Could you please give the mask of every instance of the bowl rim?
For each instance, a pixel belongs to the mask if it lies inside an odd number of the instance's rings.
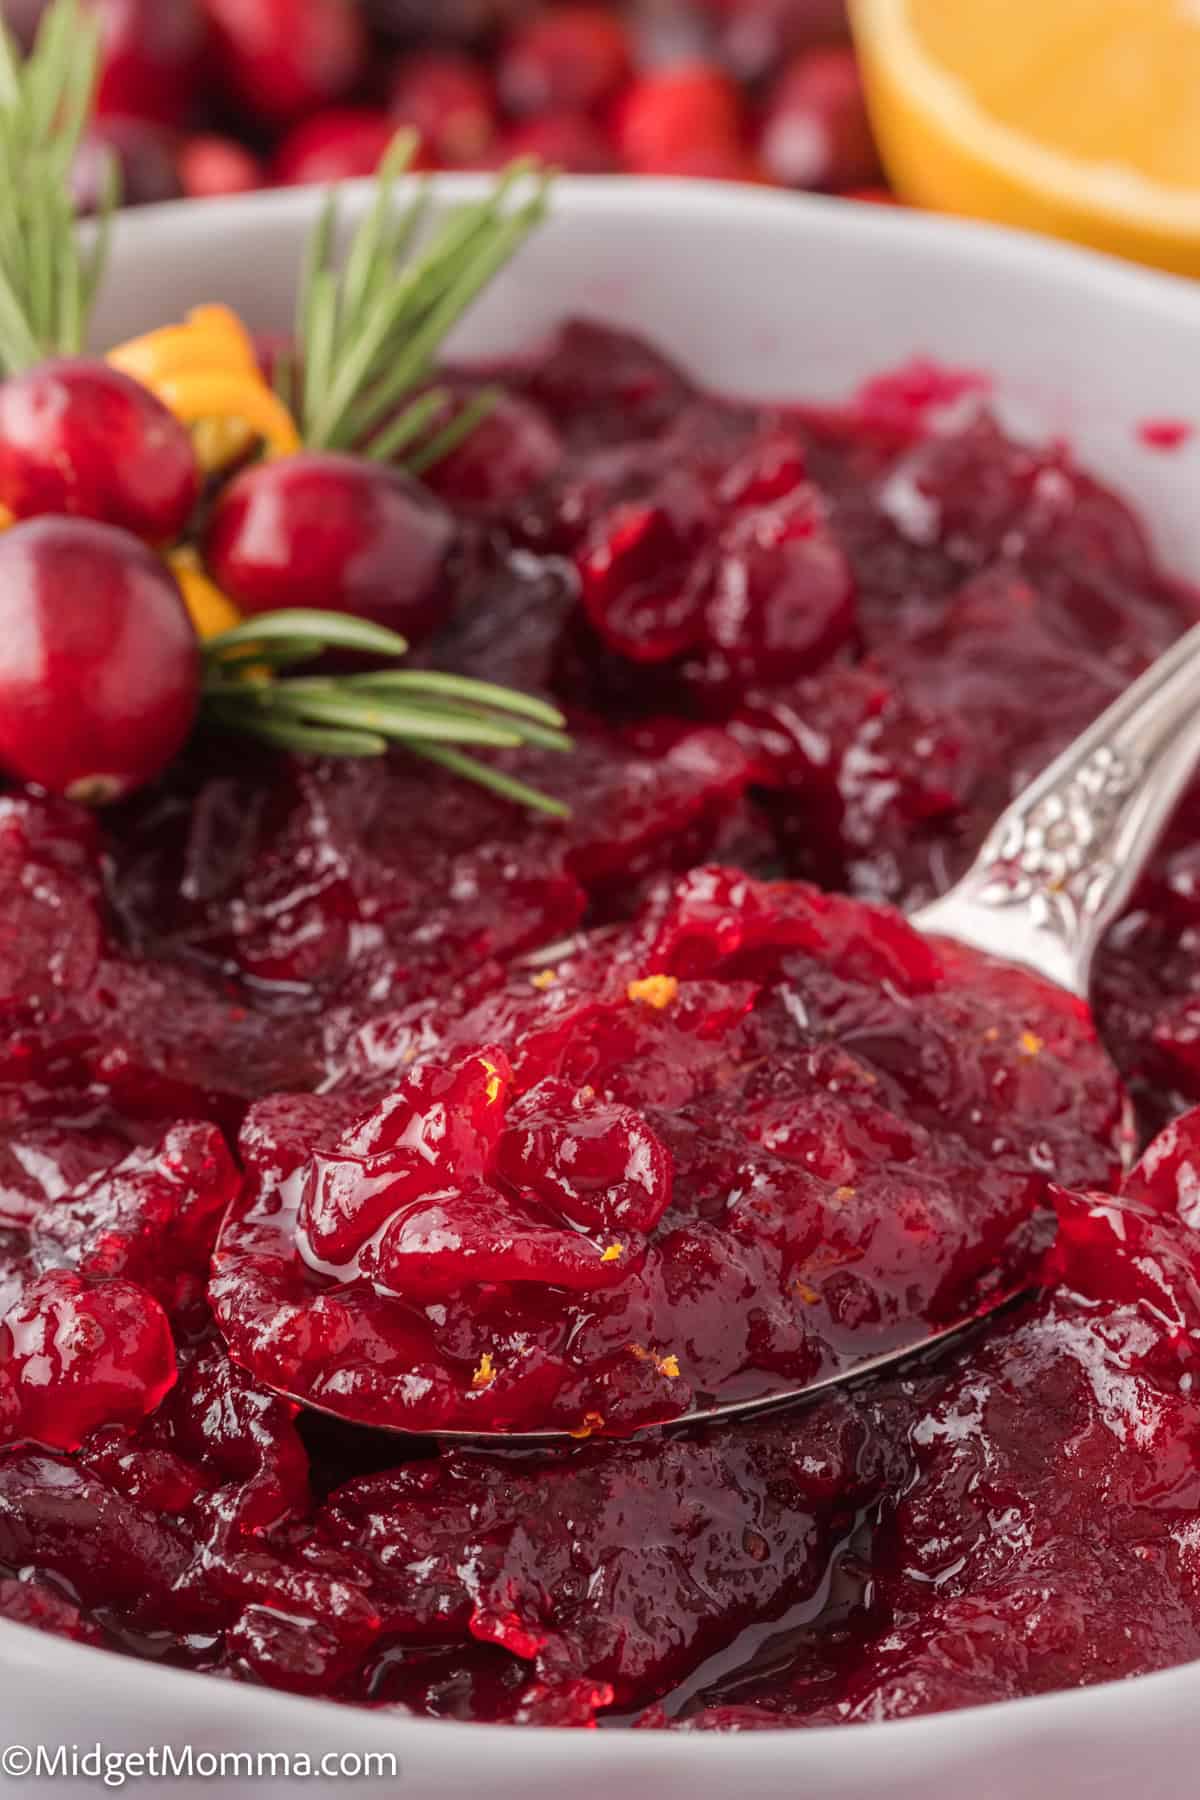
[[[79,1689],[104,1686],[113,1705],[119,1670],[135,1683],[153,1680],[157,1694],[176,1697],[189,1718],[211,1711],[247,1728],[247,1742],[278,1720],[278,1740],[301,1748],[306,1738],[352,1723],[356,1742],[404,1751],[419,1742],[421,1772],[435,1775],[465,1742],[493,1755],[505,1744],[520,1752],[522,1769],[578,1779],[582,1757],[599,1758],[610,1776],[627,1763],[643,1777],[735,1757],[738,1770],[797,1772],[797,1727],[764,1725],[746,1733],[602,1730],[461,1723],[372,1709],[233,1681],[217,1682],[192,1670],[146,1662],[0,1618],[0,1662]],[[555,183],[550,206],[597,217],[653,219],[664,214],[711,232],[758,217],[767,228],[808,232],[816,241],[858,236],[887,256],[890,245],[928,246],[942,265],[958,260],[1010,274],[1018,266],[1032,279],[1108,304],[1116,303],[1200,332],[1200,283],[1018,229],[907,209],[721,182],[684,179],[562,176]],[[1070,1737],[1097,1721],[1119,1690],[1122,1735],[1148,1731],[1154,1718],[1177,1718],[1181,1699],[1200,1698],[1199,1660],[1131,1678],[918,1717],[878,1721],[869,1732],[843,1726],[803,1727],[804,1767],[815,1783],[871,1762],[881,1778],[890,1770],[912,1773],[1016,1746]],[[326,189],[305,186],[208,200],[175,201],[120,213],[113,225],[113,251],[131,267],[140,256],[265,217],[297,229],[314,218]],[[445,204],[477,198],[492,186],[489,175],[448,173],[422,177]],[[342,184],[348,217],[365,204],[374,184],[358,180]]]

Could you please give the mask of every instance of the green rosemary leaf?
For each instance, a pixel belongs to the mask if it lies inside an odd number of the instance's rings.
[[[223,653],[209,662],[205,680],[206,691],[217,692],[228,688],[239,695],[244,689],[248,670],[260,667],[273,671],[311,662],[324,651],[324,643],[314,639],[274,640],[256,645],[248,644]]]
[[[392,424],[362,446],[361,454],[370,459],[381,462],[390,462],[404,449],[417,440],[452,399],[448,389],[436,388],[407,405]]]
[[[82,347],[86,337],[86,328],[108,264],[113,223],[121,198],[121,169],[114,156],[109,161],[103,177],[98,211],[91,225],[87,247],[80,250],[79,262],[81,273],[81,314],[75,334],[78,345]]]
[[[385,738],[366,732],[304,726],[233,706],[207,703],[202,717],[226,730],[253,737],[279,747],[303,753],[343,757],[377,757],[386,754],[388,747]]]
[[[77,236],[70,187],[70,168],[89,115],[99,62],[100,34],[96,17],[84,12],[78,0],[50,0],[31,53],[22,59],[10,34],[0,25],[0,292],[0,373],[16,373],[51,353],[71,353],[81,348],[107,245],[103,229],[86,249]]]
[[[441,746],[413,743],[407,746],[415,753],[520,805],[562,819],[570,817],[570,808],[560,801],[474,758]]]
[[[34,335],[40,343],[54,342],[54,323],[56,310],[54,252],[54,237],[59,209],[50,189],[43,190],[40,179],[34,193],[45,191],[46,204],[34,203],[28,206],[27,236],[28,256],[26,305]]]
[[[312,638],[320,648],[343,648],[390,657],[407,654],[407,642],[397,634],[370,621],[344,614],[297,608],[279,610],[246,619],[242,624],[208,640],[204,648],[208,655],[219,659],[227,649],[248,644],[267,644],[276,639]]]
[[[417,135],[410,131],[399,133],[387,151],[377,173],[375,195],[370,211],[353,240],[342,279],[343,313],[350,333],[359,329],[380,283],[389,273],[389,226],[394,213],[395,182],[410,164],[418,145]]]
[[[296,384],[297,370],[296,356],[292,349],[281,347],[274,357],[272,371],[272,388],[277,397],[290,411],[295,412],[297,405],[297,388]]]
[[[348,648],[393,658],[406,652],[403,638],[369,621],[307,609],[292,609],[253,617],[207,643],[202,715],[215,727],[253,736],[290,750],[329,755],[381,755],[389,741],[427,755],[449,769],[521,804],[560,817],[568,811],[560,802],[463,751],[462,746],[502,749],[530,746],[563,753],[572,747],[557,709],[543,701],[488,682],[437,671],[388,669],[345,675],[286,676],[277,672],[287,662],[310,659],[328,647]],[[247,680],[247,671],[258,664],[268,671],[261,680]]]
[[[307,307],[308,322],[305,349],[304,391],[306,403],[309,391],[320,393],[328,386],[339,359],[339,300],[337,274],[329,269],[322,269],[314,277]],[[321,447],[318,442],[306,436],[306,442],[313,448]]]
[[[531,695],[490,682],[450,673],[422,670],[386,670],[366,672],[345,677],[346,684],[359,688],[379,687],[383,689],[419,691],[477,703],[531,719],[553,728],[561,728],[565,722],[562,714],[556,707]]]
[[[519,719],[510,714],[488,712],[477,707],[430,695],[410,694],[404,701],[405,708],[447,722],[458,721],[466,728],[485,722],[504,735],[508,744],[514,747],[519,743],[564,752],[573,748],[571,739],[564,733],[527,719]],[[359,689],[355,699],[370,699],[370,704],[379,705],[384,699],[383,691]],[[473,740],[464,728],[457,741],[490,741],[499,745],[500,737],[487,740]]]
[[[409,334],[394,361],[386,384],[370,396],[374,408],[410,389],[428,373],[445,338],[461,316],[517,250],[544,214],[544,200],[540,195],[515,214],[497,225],[468,250],[440,298],[432,305],[423,321]]]
[[[514,253],[544,213],[546,178],[529,159],[513,164],[485,198],[452,212],[417,253],[415,245],[429,205],[424,186],[405,206],[397,203],[397,181],[410,165],[415,144],[411,133],[398,135],[386,156],[372,204],[353,234],[341,272],[335,271],[336,196],[328,196],[306,251],[297,314],[297,335],[303,347],[301,421],[303,441],[312,449],[355,449],[369,440],[371,456],[394,458],[416,440],[412,419],[391,417],[430,371],[441,343],[489,280]],[[516,195],[520,183],[533,178],[533,195],[523,201]],[[463,426],[464,434],[477,419],[472,415]],[[432,459],[421,449],[422,467]]]
[[[445,427],[406,459],[409,472],[419,476],[440,461],[467,439],[495,406],[500,396],[500,389],[494,386],[482,390],[471,398]]]
[[[21,303],[14,291],[8,271],[0,267],[0,363],[7,374],[14,374],[36,363],[41,358],[41,348],[28,323]]]
[[[285,680],[261,689],[261,698],[269,709],[324,724],[375,733],[396,740],[420,739],[443,743],[466,743],[497,748],[515,748],[521,743],[520,733],[480,718],[476,719],[344,692],[325,696],[308,693],[296,694],[289,692],[292,684]]]
[[[337,215],[336,191],[330,190],[326,195],[316,221],[306,243],[297,293],[295,327],[296,338],[305,347],[311,342],[313,322],[311,317],[314,287],[319,276],[330,268]]]
[[[512,747],[518,745],[566,754],[574,748],[572,739],[566,734],[524,720],[515,729],[510,722],[508,729],[511,735]],[[444,718],[466,720],[481,716],[464,709],[442,707],[438,709]],[[464,743],[470,741],[464,731],[458,740]],[[423,708],[419,710],[435,710]]]
[[[432,243],[426,246],[419,266],[395,289],[395,302],[405,331],[398,350],[408,345],[417,329],[424,326],[452,276],[502,222],[502,208],[516,182],[533,173],[533,166],[522,160],[508,169],[487,199],[460,208],[447,219]],[[411,358],[392,360],[377,383],[367,384],[358,403],[345,409],[344,439],[348,443],[357,443],[388,413],[431,365],[441,339],[414,366]],[[536,219],[526,224],[521,237],[528,233]]]

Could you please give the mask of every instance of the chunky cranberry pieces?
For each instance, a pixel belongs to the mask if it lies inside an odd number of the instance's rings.
[[[434,476],[459,538],[454,589],[427,660],[556,698],[572,711],[573,757],[524,753],[507,764],[571,802],[563,827],[412,764],[255,763],[199,742],[161,785],[104,817],[16,790],[0,800],[0,1613],[44,1630],[257,1684],[467,1721],[723,1729],[892,1718],[1136,1673],[1200,1655],[1194,1539],[1200,1122],[1179,1113],[1200,1091],[1200,815],[1192,798],[1098,965],[1099,1015],[1148,1121],[1173,1121],[1117,1193],[1117,1093],[1075,1001],[914,932],[878,899],[914,900],[952,879],[1008,796],[1185,625],[1191,608],[1158,574],[1137,521],[1062,451],[1017,445],[989,418],[980,377],[918,363],[873,382],[840,414],[745,406],[705,396],[659,351],[596,326],[574,326],[509,380],[509,400]],[[776,1419],[612,1441],[703,1396],[798,1380],[1034,1279],[1049,1292],[998,1317],[952,1356]],[[541,1420],[581,1434],[574,1446],[460,1453],[377,1428],[524,1426]],[[805,50],[820,3],[717,10],[725,48],[750,61],[745,22]],[[554,117],[583,156],[603,152],[606,119],[575,107]],[[599,934],[543,963],[516,959],[587,924]]]
[[[1080,1007],[1054,989],[951,948],[940,954],[896,917],[792,887],[772,889],[716,871],[695,871],[632,926],[574,964],[521,975],[441,1030],[426,1020],[428,1053],[402,1074],[417,1045],[400,1046],[399,1086],[346,1127],[352,1093],[331,1101],[314,1149],[283,1150],[284,1101],[253,1113],[242,1147],[252,1178],[229,1214],[216,1257],[213,1303],[234,1355],[260,1379],[353,1420],[410,1429],[505,1425],[590,1433],[678,1415],[705,1397],[746,1397],[844,1365],[902,1333],[917,1338],[1027,1275],[1048,1213],[1045,1175],[1114,1171],[1119,1098]]]

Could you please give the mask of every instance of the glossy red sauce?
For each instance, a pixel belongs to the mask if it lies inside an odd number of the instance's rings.
[[[1120,1198],[1111,1198],[1118,1096],[1082,1010],[1030,979],[917,937],[893,910],[946,887],[1007,798],[1189,622],[1190,606],[1157,571],[1138,521],[1061,449],[1011,443],[973,383],[921,367],[877,383],[837,415],[737,405],[706,397],[648,347],[577,325],[513,380],[506,407],[435,478],[460,515],[456,617],[429,658],[555,696],[571,713],[576,756],[521,752],[520,771],[572,802],[565,828],[415,765],[289,764],[202,744],[160,789],[99,820],[28,793],[0,795],[0,1440],[0,1613],[89,1643],[292,1690],[464,1719],[713,1729],[884,1718],[1133,1674],[1200,1654],[1192,1379],[1200,1317],[1200,1123],[1171,1125]],[[1152,1130],[1200,1097],[1200,796],[1194,794],[1098,969],[1098,1023]],[[832,1368],[1040,1275],[1047,1289],[943,1359],[766,1420],[618,1439],[636,1424]],[[377,1429],[554,1424],[580,1435],[563,1447],[481,1453]],[[519,959],[585,925],[602,934],[540,966]]]

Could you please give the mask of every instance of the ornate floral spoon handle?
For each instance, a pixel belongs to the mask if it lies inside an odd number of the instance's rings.
[[[971,869],[949,892],[914,915],[913,923],[923,931],[949,937],[1009,961],[1022,963],[1076,994],[1086,998],[1092,960],[1105,931],[1125,906],[1182,792],[1200,763],[1200,629],[1197,625],[1159,659],[1011,805],[995,825]]]

